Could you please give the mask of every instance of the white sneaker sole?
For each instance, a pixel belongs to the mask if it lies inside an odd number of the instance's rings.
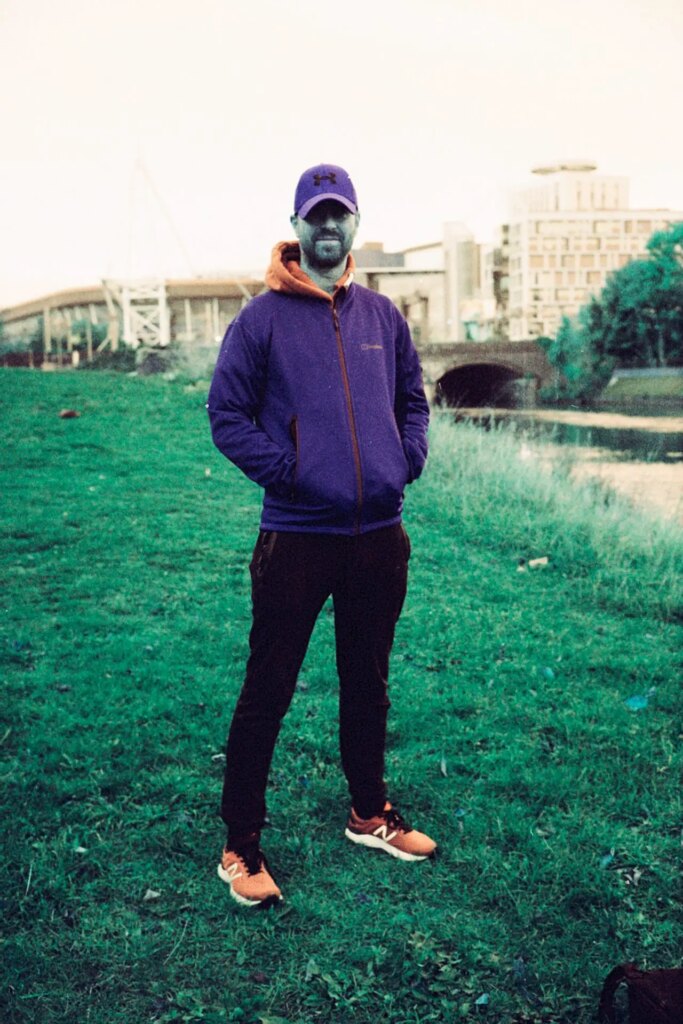
[[[346,837],[354,843],[368,847],[381,850],[398,859],[406,861],[422,861],[429,858],[431,855],[418,855],[409,853],[392,846],[381,838],[373,835],[353,833],[348,827],[345,831]]]
[[[267,908],[283,901],[283,897],[274,894],[261,900],[251,900],[237,893],[234,888],[231,879],[220,863],[217,868],[217,873],[221,880],[228,885],[231,897],[242,906],[257,908]]]

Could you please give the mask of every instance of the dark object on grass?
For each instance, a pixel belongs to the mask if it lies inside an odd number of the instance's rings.
[[[614,997],[617,989],[622,982],[626,982],[628,989],[628,1024],[680,1024],[683,1019],[683,968],[677,968],[646,971],[641,970],[633,963],[627,963],[612,970],[605,980],[600,999],[598,1016],[601,1024],[616,1024]]]
[[[81,414],[79,411],[72,409],[62,409],[59,413],[59,418],[77,418],[81,416]]]

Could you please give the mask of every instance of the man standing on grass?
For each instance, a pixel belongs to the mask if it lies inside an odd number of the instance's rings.
[[[352,245],[359,222],[356,192],[347,172],[327,163],[303,172],[297,186],[291,223],[298,241],[277,244],[265,281],[270,290],[252,300],[228,327],[212,381],[207,405],[215,446],[265,490],[260,529],[251,564],[253,619],[245,681],[235,710],[228,740],[221,813],[229,831],[218,872],[238,902],[252,906],[271,905],[282,898],[259,846],[265,818],[265,792],[273,751],[282,720],[288,709],[316,618],[330,594],[333,599],[340,696],[340,749],[352,802],[345,834],[354,843],[382,850],[405,861],[423,860],[434,853],[436,842],[410,827],[387,799],[384,771],[389,654],[405,595],[410,544],[400,520],[405,486],[421,474],[427,455],[428,410],[418,359],[406,322],[387,298],[353,283]]]

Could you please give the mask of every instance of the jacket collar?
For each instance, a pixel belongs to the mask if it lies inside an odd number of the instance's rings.
[[[322,299],[331,302],[341,289],[348,289],[352,282],[355,263],[351,254],[348,255],[346,268],[342,276],[336,283],[334,294],[327,293],[313,282],[300,266],[300,247],[297,241],[285,241],[277,244],[272,250],[271,262],[265,277],[265,283],[271,290],[288,294],[295,294]]]

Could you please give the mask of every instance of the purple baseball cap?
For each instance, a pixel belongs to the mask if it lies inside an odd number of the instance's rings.
[[[298,182],[295,194],[294,213],[304,219],[313,207],[323,200],[334,200],[342,204],[352,213],[358,213],[357,197],[354,186],[347,172],[341,167],[330,164],[321,164],[310,168],[303,172]]]

